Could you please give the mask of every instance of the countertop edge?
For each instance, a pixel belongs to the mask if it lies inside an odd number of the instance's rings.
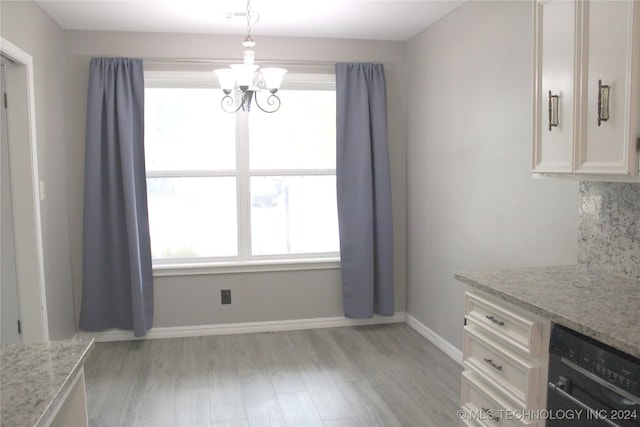
[[[473,274],[473,272],[462,272],[458,273],[454,273],[454,278],[459,281],[479,290],[529,311],[539,316],[546,318],[555,323],[562,325],[617,349],[640,359],[640,348],[633,344],[619,339],[614,336],[571,318],[566,317],[561,314],[551,311],[503,291],[495,288],[490,285],[478,282],[464,275],[467,274]],[[617,276],[614,273],[610,276]]]
[[[61,400],[67,393],[67,389],[72,386],[73,381],[78,373],[82,368],[89,355],[95,346],[95,339],[92,338],[86,347],[81,356],[75,364],[71,371],[67,376],[52,400],[49,403],[33,427],[42,427],[47,426],[49,421],[51,421],[51,417],[55,415],[54,410],[59,408],[62,403]]]

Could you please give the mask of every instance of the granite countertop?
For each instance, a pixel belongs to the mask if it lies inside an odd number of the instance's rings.
[[[94,340],[69,340],[24,344],[23,343],[1,345],[1,376],[0,380],[1,394],[0,420],[3,426],[18,426],[22,427],[43,425],[53,415],[53,411],[59,406],[74,378],[77,375],[94,346]]]
[[[455,273],[455,278],[477,289],[500,298],[634,356],[640,358],[640,281],[582,265],[538,267],[492,271]]]

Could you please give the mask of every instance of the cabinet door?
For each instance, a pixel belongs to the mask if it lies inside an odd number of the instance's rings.
[[[576,111],[576,70],[577,62],[576,55],[579,48],[576,34],[579,3],[573,1],[551,0],[538,0],[535,5],[535,60],[536,66],[534,106],[535,110],[533,168],[533,172],[564,173],[572,172],[572,166],[574,139],[574,111]],[[557,116],[557,126],[554,122],[551,116]]]
[[[576,155],[576,172],[595,174],[637,174],[636,150],[638,79],[638,44],[637,15],[639,4],[635,1],[622,1],[600,0],[585,2],[583,6],[583,48],[581,89],[584,96],[580,141]],[[606,94],[599,89],[599,81],[604,86],[608,86],[608,104]],[[599,113],[602,117],[608,108],[608,120],[605,116],[598,121]]]

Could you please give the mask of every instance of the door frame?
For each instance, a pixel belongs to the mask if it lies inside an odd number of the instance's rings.
[[[16,267],[23,342],[49,341],[46,295],[40,199],[40,182],[38,169],[33,68],[33,57],[4,38],[0,36],[0,54],[17,65],[5,67],[5,72],[7,96],[11,105],[8,120],[11,177],[16,259]]]

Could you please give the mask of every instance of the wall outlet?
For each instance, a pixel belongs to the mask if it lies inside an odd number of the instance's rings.
[[[222,291],[221,289],[221,304],[231,304],[231,290],[227,289],[223,289]]]

